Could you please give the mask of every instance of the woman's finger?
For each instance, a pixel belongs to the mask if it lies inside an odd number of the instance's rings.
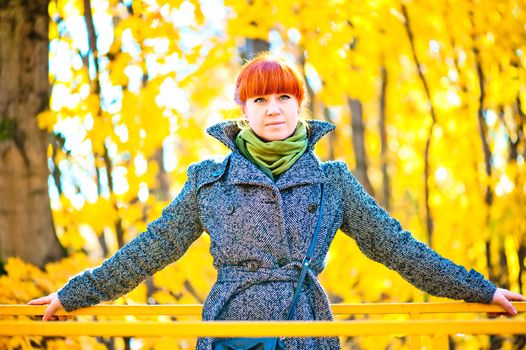
[[[508,316],[513,316],[517,314],[516,310],[512,304],[508,299],[506,295],[517,294],[500,288],[497,288],[494,294],[492,303],[498,305],[503,308]]]
[[[60,301],[59,303],[58,299],[54,299],[48,306],[45,311],[42,319],[45,321],[50,320],[52,315],[53,317],[55,313],[61,306]]]
[[[54,306],[50,305],[46,308],[46,309],[42,318],[42,320],[47,321],[56,319],[57,316],[53,314],[56,312],[56,308]]]
[[[52,295],[49,295],[47,296],[35,299],[32,300],[27,303],[27,305],[45,305],[50,303],[52,299]]]
[[[526,301],[526,297],[518,293],[510,291],[506,289],[501,289],[502,294],[507,298],[505,299],[516,301]]]

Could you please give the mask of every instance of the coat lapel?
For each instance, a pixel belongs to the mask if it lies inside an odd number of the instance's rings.
[[[273,181],[254,164],[247,159],[236,150],[232,155],[228,174],[227,175],[227,184],[248,184],[265,186],[270,187],[275,187]]]
[[[323,172],[321,165],[311,150],[307,150],[292,166],[292,167],[285,172],[280,176],[275,184],[280,190],[299,185],[303,185],[326,182],[326,177]]]

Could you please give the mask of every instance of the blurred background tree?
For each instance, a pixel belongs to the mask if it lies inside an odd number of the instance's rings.
[[[479,270],[500,286],[524,293],[526,246],[526,70],[526,4],[525,0],[393,1],[290,1],[246,0],[204,1],[59,0],[26,2],[5,0],[0,2],[0,252],[4,274],[0,278],[0,303],[22,303],[57,289],[72,275],[101,261],[146,228],[183,186],[188,164],[213,155],[226,155],[227,149],[205,134],[204,128],[221,120],[241,117],[233,98],[235,77],[243,61],[263,50],[273,51],[296,63],[305,76],[310,97],[305,117],[331,121],[338,129],[316,147],[320,158],[345,160],[365,188],[416,237],[459,264]],[[330,250],[322,280],[333,302],[402,302],[438,300],[415,289],[393,272],[364,257],[348,237],[338,234]],[[166,268],[117,302],[202,303],[215,278],[207,235],[203,235],[180,261]],[[196,340],[138,339],[95,339],[93,344],[107,348],[193,348]],[[524,348],[525,337],[455,336],[450,342],[459,348]],[[344,339],[344,348],[406,348],[406,338]],[[62,339],[0,339],[7,347],[61,344]]]
[[[64,257],[65,253],[56,236],[51,214],[48,184],[49,173],[46,152],[49,141],[46,132],[38,128],[35,115],[48,109],[50,94],[50,84],[48,78],[48,25],[50,21],[48,13],[48,0],[31,1],[26,7],[20,1],[9,1],[0,3],[0,39],[2,46],[0,53],[0,240],[0,264],[9,256],[18,256],[29,262],[39,265]]]

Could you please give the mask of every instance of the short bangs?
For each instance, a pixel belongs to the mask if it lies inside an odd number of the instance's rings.
[[[258,56],[246,64],[239,75],[236,83],[235,100],[237,104],[244,104],[248,98],[258,96],[276,93],[287,93],[296,97],[300,106],[304,97],[305,89],[305,83],[294,67],[278,57],[273,56],[266,54]]]

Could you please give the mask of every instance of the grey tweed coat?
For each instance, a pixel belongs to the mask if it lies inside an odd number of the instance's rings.
[[[320,162],[313,152],[314,146],[321,137],[335,128],[332,124],[319,121],[309,121],[309,148],[294,165],[274,182],[237,151],[234,140],[239,130],[233,120],[213,125],[206,131],[231,149],[231,153],[222,160],[207,160],[191,165],[188,170],[188,179],[181,192],[163,211],[162,216],[148,225],[147,230],[122,248],[99,267],[85,271],[71,279],[57,294],[64,307],[68,311],[116,298],[132,289],[148,276],[180,258],[191,244],[205,231],[211,238],[210,251],[219,275],[205,302],[202,320],[285,320],[300,269],[314,230],[319,210],[321,183],[325,185],[324,214],[314,254],[313,264],[298,302],[295,318],[299,320],[331,320],[332,316],[327,297],[316,276],[324,269],[324,259],[335,234],[339,229],[355,240],[362,251],[369,257],[395,270],[416,287],[434,295],[474,302],[490,303],[496,287],[475,270],[469,271],[440,256],[424,244],[416,240],[379,206],[364,190],[343,162]],[[285,341],[286,349],[340,349],[339,338],[290,338]],[[211,350],[214,339],[200,338],[196,347],[200,350]]]

